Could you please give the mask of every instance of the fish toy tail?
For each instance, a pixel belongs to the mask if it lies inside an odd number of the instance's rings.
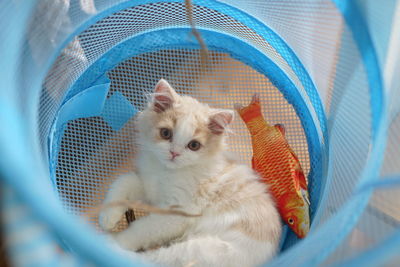
[[[254,94],[252,98],[251,102],[248,106],[244,107],[240,105],[235,105],[235,108],[238,112],[242,119],[246,124],[258,118],[262,118],[262,113],[261,109],[260,98],[258,94]]]

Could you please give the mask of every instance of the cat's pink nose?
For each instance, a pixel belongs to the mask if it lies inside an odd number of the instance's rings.
[[[178,153],[170,150],[170,154],[172,155],[172,159],[173,159],[181,154]]]

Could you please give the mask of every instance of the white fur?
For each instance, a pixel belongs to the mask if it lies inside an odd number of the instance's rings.
[[[178,205],[182,211],[193,214],[202,214],[198,217],[189,217],[152,214],[135,221],[124,231],[113,235],[115,240],[124,248],[134,251],[144,249],[142,256],[153,262],[170,266],[255,266],[272,258],[277,251],[281,229],[279,216],[264,184],[258,181],[258,177],[249,167],[232,162],[225,155],[224,135],[209,135],[210,142],[205,144],[199,151],[191,151],[186,146],[194,137],[195,130],[203,121],[205,126],[216,111],[192,98],[177,95],[166,82],[160,81],[162,85],[172,91],[170,95],[177,118],[172,141],[153,141],[159,130],[151,119],[161,115],[154,112],[152,104],[138,117],[138,151],[136,161],[137,172],[119,177],[112,186],[105,199],[105,203],[121,200],[140,200],[162,208]],[[115,208],[106,210],[101,213],[99,223],[104,230],[111,230],[123,215],[125,209]],[[260,233],[272,233],[269,235],[256,236],[243,230],[245,224],[253,230],[260,226]],[[171,149],[182,154],[172,161],[169,153]],[[221,145],[217,150],[207,146]],[[150,249],[158,246],[163,246],[157,249]]]

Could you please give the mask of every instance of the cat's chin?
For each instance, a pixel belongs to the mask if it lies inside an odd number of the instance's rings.
[[[179,169],[184,167],[186,166],[182,166],[182,164],[177,163],[179,162],[168,160],[164,160],[162,163],[166,168],[171,169]]]
[[[188,164],[185,164],[177,160],[173,161],[169,159],[159,159],[162,165],[168,169],[174,170],[186,168],[184,167],[189,167],[192,165]]]
[[[164,166],[168,169],[178,169],[182,168],[181,166],[173,162],[164,162]]]

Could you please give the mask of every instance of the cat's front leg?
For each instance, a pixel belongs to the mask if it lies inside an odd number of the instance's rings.
[[[147,249],[165,245],[178,238],[182,237],[182,236],[190,222],[190,218],[176,215],[165,215],[151,214],[151,215],[141,218],[132,224],[124,231],[114,234],[114,238],[120,245],[122,247],[129,250],[136,251],[142,249],[146,250]]]
[[[129,173],[125,174],[118,177],[111,186],[110,190],[107,193],[103,204],[108,204],[114,202],[130,200],[132,201],[144,199],[144,190],[143,183],[134,171]],[[113,229],[121,219],[127,209],[122,206],[117,206],[104,209],[99,215],[99,221],[100,227],[104,230],[109,231]]]

